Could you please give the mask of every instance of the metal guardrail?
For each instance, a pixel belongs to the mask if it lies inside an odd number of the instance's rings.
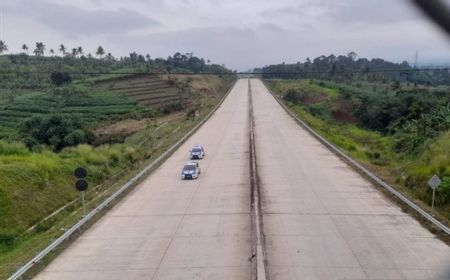
[[[141,179],[149,172],[158,166],[190,137],[214,114],[224,101],[236,84],[235,82],[220,101],[206,117],[160,156],[142,170],[134,177],[121,187],[97,207],[89,213],[82,219],[69,229],[65,233],[50,244],[50,245],[40,252],[32,259],[13,274],[7,280],[14,280],[21,279],[34,265],[38,263],[51,252],[65,241],[96,215],[108,206],[112,202],[123,193],[130,188]]]
[[[313,136],[317,139],[323,144],[330,150],[334,153],[343,158],[355,169],[359,171],[376,183],[386,189],[396,197],[417,212],[424,218],[438,228],[448,235],[450,235],[450,229],[445,225],[435,218],[432,215],[409,199],[407,197],[385,182],[380,178],[349,156],[340,149],[333,144],[327,140],[314,130],[307,124],[290,111],[288,107],[276,97],[266,84],[262,81],[272,96],[293,119],[299,124],[303,127]]]

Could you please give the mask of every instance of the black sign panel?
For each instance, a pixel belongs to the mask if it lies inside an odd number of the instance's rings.
[[[86,180],[82,179],[78,179],[75,185],[77,190],[80,191],[86,191],[88,187],[88,182]]]
[[[87,170],[85,168],[79,167],[81,168],[77,168],[74,173],[75,177],[79,179],[83,179],[86,178],[87,174]]]

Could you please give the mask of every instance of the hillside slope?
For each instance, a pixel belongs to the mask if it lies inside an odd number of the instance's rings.
[[[45,93],[34,93],[24,94],[18,102],[3,109],[3,115],[12,120],[10,125],[4,125],[17,136],[7,137],[0,141],[0,278],[4,278],[25,260],[36,253],[51,240],[60,234],[60,229],[68,227],[81,217],[79,195],[74,186],[73,170],[81,165],[88,169],[89,190],[87,194],[88,209],[91,209],[134,173],[144,164],[152,160],[162,153],[202,119],[219,101],[233,82],[233,78],[227,80],[214,76],[196,76],[194,77],[176,77],[177,83],[187,83],[185,89],[189,94],[191,102],[181,104],[174,110],[160,110],[169,104],[166,99],[160,99],[158,107],[153,103],[141,103],[126,94],[140,87],[145,89],[145,94],[151,95],[163,88],[175,94],[175,86],[164,87],[167,83],[163,77],[146,79],[139,77],[123,78],[112,83],[114,88],[110,90],[95,84],[85,83],[79,86],[86,87],[88,94],[80,96],[73,101],[78,107],[77,116],[87,120],[89,129],[102,132],[101,138],[110,133],[123,133],[122,127],[134,125],[136,129],[130,130],[122,137],[108,137],[115,140],[110,143],[97,146],[85,144],[65,148],[55,153],[51,146],[43,145],[32,151],[26,148],[20,137],[23,133],[18,130],[21,122],[36,114],[52,114],[45,105],[49,98]],[[16,108],[20,103],[23,114],[19,119],[10,108]],[[33,99],[36,108],[42,107],[42,112],[26,111],[28,105],[31,109]],[[119,112],[105,110],[113,104],[125,110]],[[73,110],[66,116],[72,116],[75,106],[67,105],[62,110]],[[64,210],[46,220],[48,216],[61,208],[65,206]]]

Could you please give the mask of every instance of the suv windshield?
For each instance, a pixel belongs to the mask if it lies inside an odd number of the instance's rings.
[[[194,165],[185,165],[183,169],[183,171],[194,171],[196,169]]]
[[[201,151],[201,149],[197,148],[191,150],[193,151],[191,152],[196,153],[200,153]]]

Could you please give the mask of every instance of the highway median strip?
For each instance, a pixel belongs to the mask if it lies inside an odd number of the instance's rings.
[[[249,78],[248,83],[249,113],[249,149],[250,153],[249,157],[250,163],[250,176],[251,198],[251,226],[252,230],[251,234],[252,240],[252,254],[251,258],[252,264],[252,280],[264,280],[268,279],[266,255],[265,250],[265,242],[263,230],[263,219],[261,210],[260,187],[257,166],[257,162],[255,142],[254,127],[253,100],[252,97],[251,83]]]

